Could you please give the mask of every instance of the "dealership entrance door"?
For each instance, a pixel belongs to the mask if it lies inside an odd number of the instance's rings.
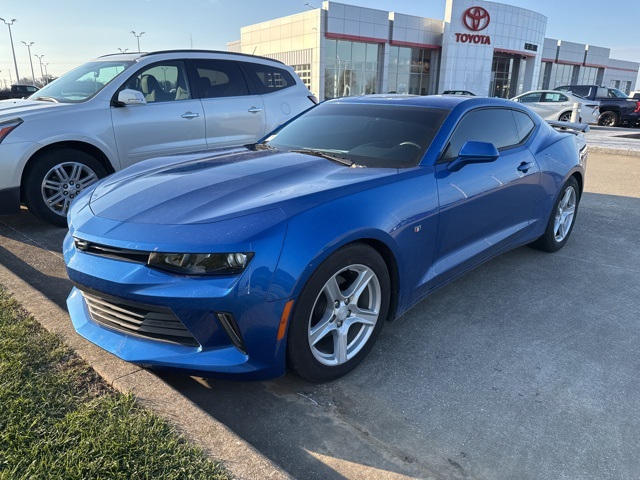
[[[490,88],[489,95],[493,97],[506,98],[512,98],[518,94],[518,86],[521,82],[520,76],[520,72],[523,72],[526,64],[526,59],[519,55],[495,52],[493,57]]]

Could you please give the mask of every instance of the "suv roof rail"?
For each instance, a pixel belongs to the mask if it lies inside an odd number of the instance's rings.
[[[163,54],[174,53],[205,53],[210,54],[233,55],[243,56],[262,59],[284,64],[282,61],[272,58],[245,53],[226,51],[217,50],[195,49],[175,49],[171,50],[165,50],[140,53],[140,57]],[[116,55],[127,55],[123,53],[113,53],[100,56],[100,58]],[[132,54],[139,53],[137,52],[129,52]]]

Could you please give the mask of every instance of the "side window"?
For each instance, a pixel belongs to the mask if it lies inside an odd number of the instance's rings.
[[[525,103],[539,102],[540,100],[541,95],[538,91],[537,93],[532,93],[524,95],[518,98],[518,102]]]
[[[251,80],[259,94],[265,94],[281,90],[292,86],[296,83],[294,78],[287,70],[272,66],[254,63],[249,63],[243,62],[243,68]]]
[[[216,98],[237,96],[250,95],[245,78],[237,63],[232,61],[218,60],[199,60],[195,63],[198,76],[196,79],[200,96],[202,98]]]
[[[561,102],[568,101],[568,98],[564,95],[558,92],[548,92],[546,93],[545,93],[543,98],[543,102]]]
[[[186,78],[185,70],[182,62],[172,62],[168,63],[156,64],[140,71],[128,81],[127,87],[142,92],[145,98],[148,103],[153,103],[191,99],[192,97]]]
[[[472,111],[465,115],[459,123],[450,139],[449,143],[441,160],[447,161],[455,159],[463,145],[468,141],[476,141],[492,143],[498,149],[514,146],[520,143],[520,139],[511,110],[499,108],[483,109]]]
[[[527,139],[529,135],[533,130],[536,125],[531,118],[523,112],[512,110],[512,112],[516,126],[519,143],[521,143]]]

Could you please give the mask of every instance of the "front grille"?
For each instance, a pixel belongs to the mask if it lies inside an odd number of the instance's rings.
[[[153,306],[135,303],[100,294],[90,293],[86,291],[81,292],[88,307],[91,319],[95,322],[115,330],[141,337],[192,346],[198,346],[199,344],[170,308]]]
[[[133,262],[146,264],[149,256],[149,252],[132,250],[108,246],[86,241],[78,238],[74,238],[74,241],[76,249],[82,252],[105,257]]]

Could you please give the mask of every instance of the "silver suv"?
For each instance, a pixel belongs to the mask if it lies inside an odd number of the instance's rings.
[[[106,55],[78,67],[24,100],[0,100],[0,214],[16,213],[21,201],[40,219],[61,226],[66,226],[66,214],[71,201],[87,186],[104,176],[147,158],[219,147],[253,143],[276,127],[318,102],[290,67],[272,59],[228,52],[186,50],[145,53]]]

